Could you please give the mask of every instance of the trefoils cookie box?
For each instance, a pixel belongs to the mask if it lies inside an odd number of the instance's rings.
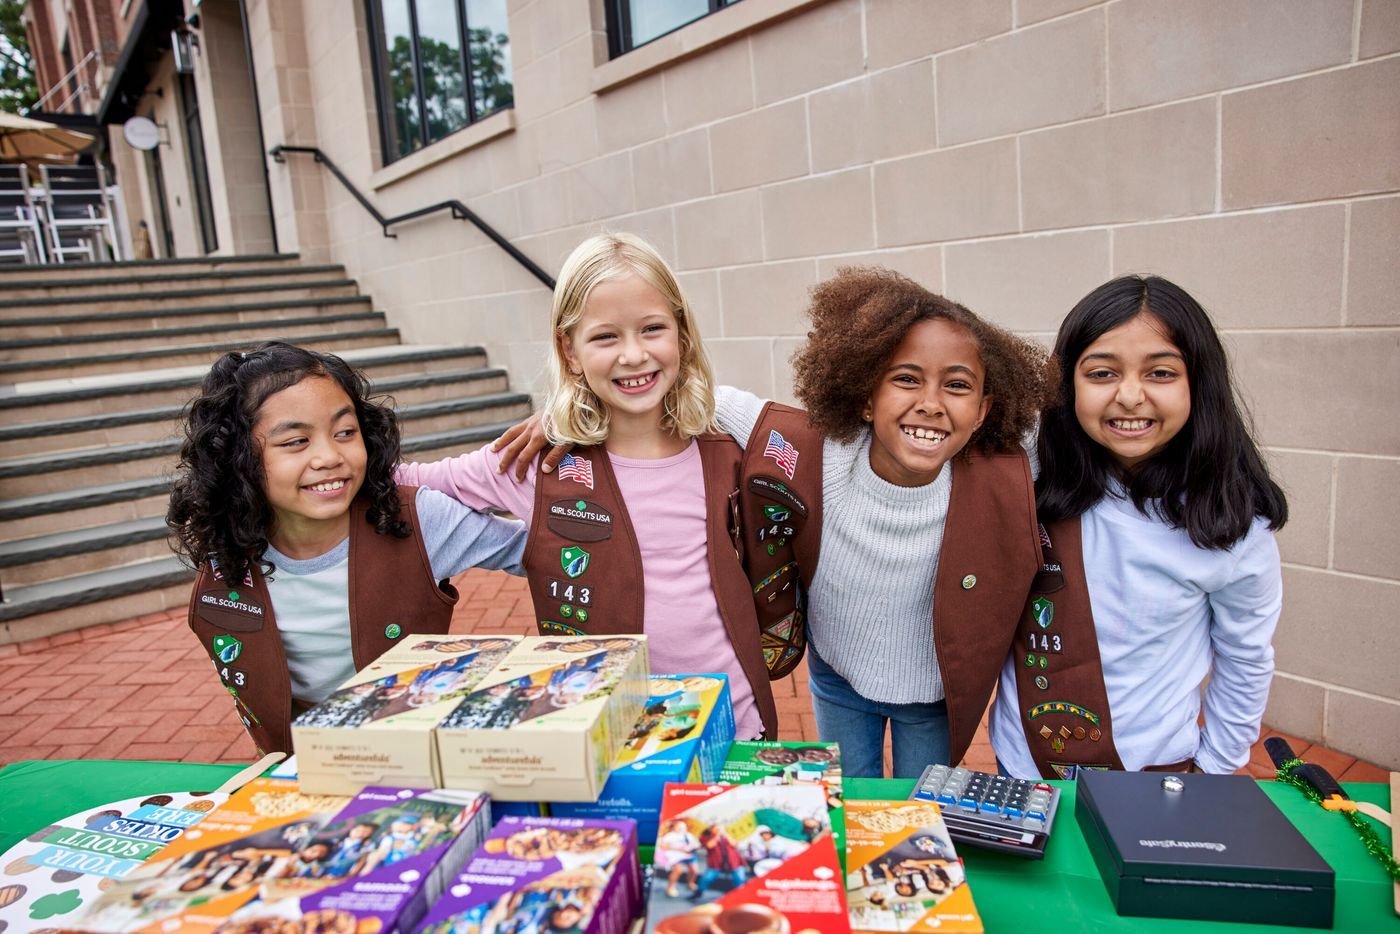
[[[981,934],[984,928],[966,882],[964,870],[936,804],[904,801],[854,800],[846,802],[846,893],[851,930],[857,934],[881,934],[885,932],[948,932],[952,934]]]
[[[620,637],[527,637],[444,718],[435,732],[443,783],[448,787],[479,788],[504,801],[595,801],[618,754],[644,708],[647,692],[647,653],[644,635]]]
[[[293,719],[292,734],[303,792],[352,795],[367,785],[395,785],[401,787],[441,787],[443,783],[435,762],[434,728],[478,682],[496,667],[520,641],[519,636],[410,635],[345,682],[322,702]]]
[[[829,823],[825,789],[820,784],[670,785],[665,789],[645,930],[657,934],[744,934],[762,932],[841,934],[849,931],[841,875]]]
[[[506,817],[448,884],[447,892],[431,910],[418,930],[427,934],[460,934],[464,932],[575,932],[579,934],[621,934],[628,931],[641,907],[641,880],[633,822],[586,819]]]
[[[845,825],[842,806],[843,793],[840,751],[837,743],[756,741],[737,741],[732,744],[719,778],[720,783],[746,784],[750,783],[781,784],[820,782],[827,788],[830,821],[839,858],[845,859]]]
[[[639,844],[654,845],[664,786],[668,783],[704,783],[716,781],[734,737],[735,725],[726,674],[652,675],[645,710],[628,735],[597,802],[551,802],[550,813],[559,816],[613,818],[630,818],[637,822]]]
[[[241,934],[274,930],[389,931],[411,928],[443,890],[444,884],[485,835],[487,802],[483,793],[370,787],[335,811],[306,812],[294,796],[262,801],[263,810],[291,812],[289,822],[231,820],[228,828],[193,842],[138,877],[134,876],[103,913],[94,912],[90,920],[101,930],[212,931]],[[121,913],[137,915],[124,927],[108,926]]]

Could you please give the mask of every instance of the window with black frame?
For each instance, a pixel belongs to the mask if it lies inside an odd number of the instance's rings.
[[[372,44],[385,164],[437,141],[513,103],[512,71],[505,0],[367,0],[372,28]]]
[[[740,1],[738,0],[605,0],[606,4],[610,57],[615,58],[694,21]]]

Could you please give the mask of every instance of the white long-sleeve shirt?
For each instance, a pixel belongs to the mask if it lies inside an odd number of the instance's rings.
[[[1108,495],[1081,517],[1083,559],[1113,725],[1114,742],[1124,766],[1130,770],[1193,759],[1206,772],[1228,773],[1244,765],[1258,733],[1274,668],[1272,640],[1283,602],[1280,560],[1275,538],[1261,518],[1230,550],[1205,550],[1194,545],[1185,532],[1138,511],[1130,499]],[[1003,669],[990,726],[993,749],[1002,767],[1015,777],[1032,778],[1038,774],[1023,730],[1014,653]],[[1204,695],[1205,726],[1196,725],[1202,704],[1200,686],[1208,673],[1211,679]]]
[[[935,479],[922,487],[901,487],[876,476],[870,464],[871,431],[864,427],[851,444],[825,439],[822,452],[800,452],[800,456],[822,458],[822,538],[818,565],[812,574],[807,617],[810,637],[823,660],[864,697],[877,702],[903,704],[936,702],[944,698],[943,679],[936,652],[932,622],[934,587],[952,490],[958,476],[956,463],[946,464]],[[716,424],[743,445],[757,422],[766,401],[734,387],[721,386],[716,389]],[[1034,471],[1034,435],[1026,439]]]

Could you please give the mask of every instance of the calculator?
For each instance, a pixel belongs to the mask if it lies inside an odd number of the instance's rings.
[[[937,764],[926,767],[909,799],[937,802],[953,841],[1004,852],[1029,859],[1042,859],[1059,802],[1059,790],[1044,782],[1024,780],[957,767]]]

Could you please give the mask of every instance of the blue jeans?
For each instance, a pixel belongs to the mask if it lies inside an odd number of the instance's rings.
[[[818,733],[822,741],[840,744],[843,776],[883,777],[883,746],[887,720],[890,728],[894,777],[917,778],[928,764],[947,763],[949,756],[949,726],[945,702],[897,704],[872,701],[858,694],[848,682],[823,661],[809,641],[807,655],[811,690]]]

